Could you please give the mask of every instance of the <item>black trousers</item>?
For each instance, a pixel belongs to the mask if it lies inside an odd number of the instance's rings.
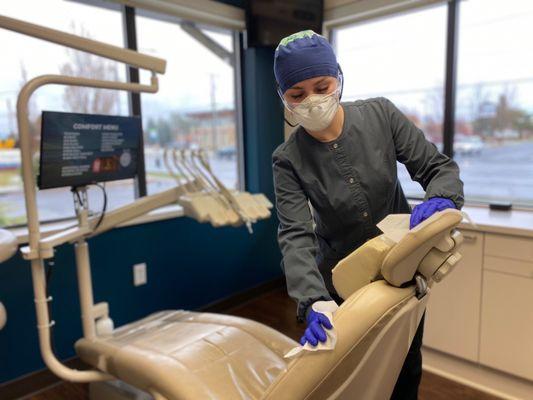
[[[421,350],[423,334],[425,314],[424,314],[417,329],[409,350],[391,396],[391,400],[416,400],[418,397],[418,390],[422,375],[422,357]]]

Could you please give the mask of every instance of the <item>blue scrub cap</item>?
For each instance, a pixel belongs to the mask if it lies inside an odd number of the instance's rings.
[[[274,59],[274,73],[282,94],[284,92],[298,82],[318,76],[329,76],[338,77],[339,73],[339,66],[332,47],[328,41],[322,36],[311,30],[305,30],[291,35],[281,40],[275,52]]]

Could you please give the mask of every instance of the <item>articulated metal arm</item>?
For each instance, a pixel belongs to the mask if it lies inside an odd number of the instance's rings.
[[[31,96],[37,89],[45,85],[55,84],[151,93],[158,92],[158,82],[156,73],[164,73],[166,65],[165,60],[85,38],[7,17],[0,16],[0,28],[3,28],[121,62],[151,71],[152,76],[150,85],[54,75],[46,75],[35,78],[26,83],[19,93],[17,104],[17,111],[26,211],[29,235],[29,246],[23,250],[23,256],[31,261],[32,277],[40,347],[43,360],[50,370],[63,379],[71,381],[86,382],[111,379],[114,377],[99,371],[79,371],[68,368],[59,361],[53,353],[50,337],[50,328],[54,323],[50,321],[47,303],[52,299],[47,297],[45,273],[43,259],[52,255],[54,246],[69,241],[78,239],[76,246],[76,258],[81,309],[84,336],[90,338],[95,336],[95,323],[94,318],[104,307],[93,304],[92,287],[87,245],[83,238],[90,230],[88,226],[75,228],[41,241],[40,223],[37,208],[35,179],[32,162],[32,139],[30,134],[28,116],[28,103]],[[116,213],[96,230],[101,232],[114,226],[113,222],[124,220],[124,217]],[[148,199],[144,204],[144,211],[150,208]],[[173,199],[174,193],[168,198],[163,195],[165,201]],[[130,211],[125,219],[131,216]]]

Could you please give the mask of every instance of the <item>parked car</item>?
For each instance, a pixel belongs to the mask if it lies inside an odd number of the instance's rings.
[[[455,154],[462,155],[479,155],[485,146],[483,140],[479,136],[475,136],[457,135],[454,141],[454,150]]]
[[[235,147],[233,146],[227,146],[229,147],[225,147],[219,148],[216,152],[217,159],[218,158],[231,160],[235,158],[237,153]]]

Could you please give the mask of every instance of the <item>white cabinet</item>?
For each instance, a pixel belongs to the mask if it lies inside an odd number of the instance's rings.
[[[441,282],[433,286],[427,308],[424,337],[424,345],[453,355],[473,361],[478,361],[479,332],[480,318],[483,247],[484,233],[462,230],[464,241],[460,251],[462,259],[451,273]]]
[[[505,258],[516,259],[524,261],[533,262],[533,238],[490,233],[486,233],[485,254],[491,256],[496,256]]]
[[[528,379],[533,380],[533,244],[532,239],[491,234],[486,234],[485,252],[486,256],[484,264],[480,346],[480,363]]]
[[[533,380],[533,279],[485,270],[483,282],[482,317],[480,349],[480,363],[528,379]]]
[[[464,257],[454,271],[440,283],[433,286],[427,309],[424,342],[424,346],[464,359],[533,381],[533,238],[484,232],[463,230],[464,243],[459,251]]]

